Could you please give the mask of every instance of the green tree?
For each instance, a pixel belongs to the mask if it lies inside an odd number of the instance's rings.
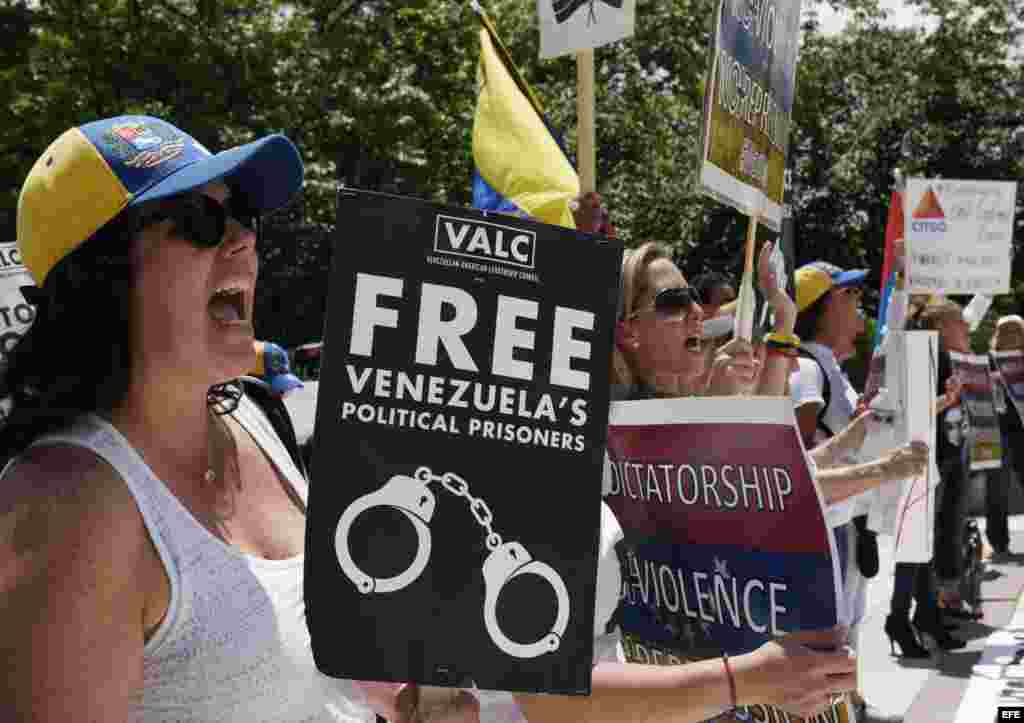
[[[450,203],[468,204],[473,166],[470,141],[476,97],[477,21],[463,0],[295,0],[0,0],[0,27],[6,40],[0,56],[0,228],[12,238],[18,187],[36,157],[63,129],[95,118],[130,112],[165,116],[216,149],[280,130],[296,141],[307,165],[307,181],[302,199],[274,222],[296,234],[295,248],[285,252],[269,245],[263,252],[268,280],[326,274],[327,255],[321,247],[334,224],[336,183],[403,191]],[[911,175],[1011,179],[1020,177],[1024,132],[1016,109],[1024,80],[1018,56],[1023,0],[914,0],[936,25],[933,31],[892,29],[875,0],[837,0],[831,4],[850,10],[854,21],[840,35],[823,35],[812,8],[803,27],[791,142],[799,261],[817,258],[879,270],[893,168]],[[667,0],[638,7],[636,37],[596,51],[598,186],[626,243],[655,239],[671,244],[689,275],[711,268],[739,270],[746,219],[695,191],[703,86],[714,0]],[[535,5],[521,0],[492,0],[485,4],[520,69],[534,88],[572,156],[576,142],[575,64],[572,58],[539,61]],[[1021,278],[1024,256],[1014,260],[1015,278]],[[339,232],[339,244],[360,243]]]

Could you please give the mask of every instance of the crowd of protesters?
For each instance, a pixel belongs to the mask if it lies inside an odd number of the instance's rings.
[[[735,290],[728,276],[710,274],[691,287],[665,247],[646,242],[624,255],[613,361],[612,399],[718,395],[790,395],[834,534],[852,627],[791,633],[744,655],[665,667],[624,662],[614,618],[623,575],[613,549],[622,532],[610,508],[602,507],[592,696],[514,695],[488,691],[442,691],[411,685],[361,684],[324,677],[314,665],[303,613],[302,583],[307,483],[279,398],[298,385],[279,346],[254,340],[251,319],[257,270],[254,219],[283,205],[302,186],[303,166],[291,141],[277,134],[216,155],[167,122],[145,116],[99,120],[70,130],[43,152],[22,186],[18,212],[18,244],[38,287],[25,292],[38,311],[36,322],[10,355],[2,384],[13,405],[0,437],[0,454],[11,460],[0,475],[0,613],[8,624],[0,641],[0,720],[284,721],[442,720],[451,721],[703,721],[745,704],[764,703],[803,717],[828,709],[837,694],[857,692],[855,652],[867,581],[878,572],[877,541],[863,519],[872,491],[921,473],[928,462],[928,444],[908,442],[868,461],[858,456],[872,413],[841,368],[864,329],[859,293],[868,273],[815,262],[797,270],[794,299],[775,275],[767,246],[757,261],[758,283],[773,313],[771,330],[757,343],[706,331],[734,311]],[[935,443],[942,470],[935,564],[900,567],[887,632],[906,657],[928,654],[917,635],[928,631],[946,650],[958,643],[945,629],[952,616],[973,614],[955,595],[966,480],[962,440],[948,436],[959,395],[947,352],[967,350],[967,331],[958,305],[942,299],[913,310],[912,324],[939,331],[945,362],[940,361],[940,430]],[[577,207],[579,228],[613,232],[598,197],[586,196]],[[994,349],[1024,348],[1024,322],[1012,316],[1000,321]],[[94,329],[90,354],[68,356],[66,341],[83,328]],[[1007,547],[1004,504],[989,532],[999,552]],[[148,137],[152,164],[133,163],[131,138]],[[1020,437],[1021,420],[1007,404],[1005,435]],[[857,696],[862,720],[884,720]],[[911,595],[919,611],[909,619]]]

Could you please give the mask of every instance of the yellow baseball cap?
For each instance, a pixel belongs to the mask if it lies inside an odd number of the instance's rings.
[[[800,267],[795,273],[796,303],[798,311],[802,312],[833,288],[858,286],[863,284],[869,273],[867,269],[844,270],[837,266],[823,261],[815,261]]]
[[[164,120],[147,116],[120,116],[92,122],[70,129],[55,140],[37,160],[25,180],[19,196],[17,214],[17,242],[24,264],[40,287],[55,265],[128,207],[179,194],[217,180],[226,180],[254,213],[266,213],[282,206],[302,187],[303,163],[293,143],[279,133],[215,154],[187,134]]]

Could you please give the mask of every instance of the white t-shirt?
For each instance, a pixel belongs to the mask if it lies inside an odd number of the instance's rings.
[[[799,369],[790,376],[791,396],[795,409],[807,404],[824,405],[824,380],[822,369],[828,374],[830,389],[830,402],[822,420],[834,435],[847,427],[853,417],[859,396],[840,366],[830,348],[813,342],[803,343],[803,348],[815,356],[821,366],[809,358],[798,358]],[[827,506],[826,519],[830,527],[836,527],[848,522],[858,515],[867,514],[876,490],[871,490]],[[820,428],[815,431],[814,441],[817,445],[829,438]],[[843,461],[851,464],[857,461],[856,455],[849,455]]]
[[[623,537],[622,529],[610,507],[602,500],[601,509],[600,540],[595,601],[594,634],[594,663],[609,661],[624,661],[621,645],[621,636],[618,630],[607,633],[606,628],[619,603],[622,579],[620,566],[615,547]],[[511,692],[474,690],[480,702],[480,723],[525,723],[525,719]]]

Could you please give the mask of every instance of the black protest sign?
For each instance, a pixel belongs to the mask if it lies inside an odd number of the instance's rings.
[[[609,375],[622,249],[617,242],[523,219],[381,194],[341,190],[318,401],[308,522],[305,595],[314,656],[321,671],[335,677],[507,690],[583,694],[589,693],[603,456],[607,430]]]

